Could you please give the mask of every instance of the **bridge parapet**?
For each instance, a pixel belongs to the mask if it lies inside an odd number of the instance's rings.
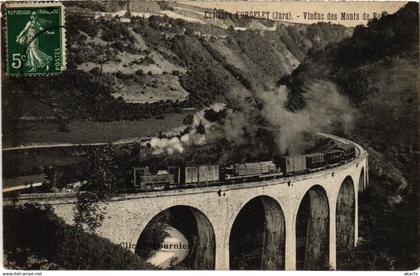
[[[222,185],[132,194],[124,194],[113,197],[108,203],[107,214],[102,226],[96,231],[99,235],[117,244],[137,244],[140,235],[155,216],[166,210],[178,206],[182,206],[193,209],[196,218],[200,218],[197,223],[203,222],[202,229],[207,228],[206,234],[214,232],[214,252],[206,254],[214,254],[214,268],[219,269],[230,269],[230,238],[232,234],[232,229],[238,215],[247,203],[256,198],[265,197],[266,206],[275,206],[268,201],[273,200],[279,207],[284,218],[284,229],[285,237],[278,240],[284,240],[284,264],[286,269],[291,270],[296,269],[296,232],[299,207],[309,191],[315,187],[324,193],[327,202],[320,206],[328,206],[328,227],[329,244],[328,248],[329,264],[332,268],[336,268],[336,227],[337,205],[339,201],[340,190],[344,183],[350,183],[347,187],[353,187],[354,201],[354,229],[352,241],[356,242],[358,237],[358,189],[360,179],[366,180],[366,173],[368,168],[367,153],[361,146],[339,137],[326,135],[333,139],[355,144],[358,152],[356,158],[347,163],[302,175],[289,176],[270,180],[229,185]],[[19,203],[32,202],[46,203],[52,205],[57,215],[63,218],[69,224],[73,224],[73,208],[76,194],[61,193],[59,194],[45,194],[23,195],[14,200]],[[278,208],[267,207],[272,217],[280,217],[276,213]],[[13,203],[13,199],[4,199],[4,204]],[[134,252],[136,248],[129,248]]]

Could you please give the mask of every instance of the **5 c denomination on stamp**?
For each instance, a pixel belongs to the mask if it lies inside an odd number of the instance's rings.
[[[15,2],[5,4],[4,15],[6,26],[7,60],[7,66],[6,71],[9,76],[42,76],[58,74],[64,70],[66,65],[64,15],[64,6],[58,2]]]

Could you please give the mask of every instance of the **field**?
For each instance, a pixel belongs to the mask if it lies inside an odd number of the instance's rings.
[[[4,134],[3,139],[3,148],[15,146],[29,145],[72,143],[78,144],[85,143],[110,142],[138,137],[157,135],[161,132],[165,132],[183,125],[183,119],[193,112],[184,112],[180,114],[172,114],[168,115],[163,119],[147,119],[136,121],[120,121],[106,122],[84,121],[76,121],[68,123],[68,132],[58,130],[56,124],[43,122],[39,123],[31,122],[25,122],[23,130],[18,132],[18,134],[12,137]]]

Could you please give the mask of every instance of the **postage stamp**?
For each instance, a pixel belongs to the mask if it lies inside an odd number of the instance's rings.
[[[66,65],[64,15],[64,7],[60,2],[48,3],[42,2],[5,3],[4,15],[6,30],[7,58],[6,71],[8,75],[15,76],[41,76],[59,74],[64,70]]]

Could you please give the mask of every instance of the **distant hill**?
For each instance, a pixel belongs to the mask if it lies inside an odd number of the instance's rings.
[[[342,94],[346,94],[360,111],[359,129],[366,131],[374,131],[386,138],[381,142],[386,144],[413,143],[416,137],[418,100],[415,80],[418,78],[419,52],[418,17],[418,3],[411,2],[396,13],[370,22],[367,27],[360,26],[356,27],[352,36],[343,40],[339,43],[331,44],[321,50],[310,52],[304,62],[289,76],[283,78],[280,82],[288,85],[292,92],[289,103],[290,109],[298,109],[305,106],[304,95],[309,88],[308,83],[323,81],[329,81],[337,84]],[[366,113],[372,115],[366,117]]]
[[[419,59],[419,10],[418,3],[410,2],[396,13],[370,22],[367,27],[360,26],[356,27],[352,36],[322,49],[308,53],[307,57],[291,75],[282,78],[279,83],[287,85],[292,92],[288,104],[290,109],[298,110],[311,103],[305,102],[305,95],[308,91],[320,93],[324,93],[322,84],[329,83],[337,86],[340,93],[347,95],[356,110],[353,129],[342,134],[362,144],[369,151],[370,190],[359,201],[361,205],[359,211],[362,216],[360,234],[366,241],[354,255],[348,259],[344,269],[381,270],[395,269],[399,270],[414,269],[419,265],[418,245],[418,199],[416,192],[420,175],[418,170],[419,154],[419,138],[418,134],[419,118],[418,82]]]
[[[160,4],[142,8],[133,2],[130,9],[133,16],[148,9],[161,14],[133,17],[128,21],[106,14],[126,9],[124,2],[81,2],[66,2],[72,9],[93,11],[97,18],[93,19],[84,13],[71,12],[67,13],[66,21],[68,69],[59,76],[52,78],[25,79],[24,83],[14,81],[3,76],[3,110],[7,117],[59,117],[67,120],[84,119],[107,121],[126,119],[140,119],[172,112],[177,108],[190,107],[201,107],[215,101],[222,101],[226,91],[235,87],[245,87],[250,90],[273,86],[281,76],[289,74],[297,67],[311,48],[320,49],[332,42],[337,42],[350,35],[352,31],[341,26],[328,24],[296,25],[277,23],[268,27],[258,21],[250,22],[250,28],[244,27],[244,31],[235,31],[233,27],[189,22],[181,18],[175,19],[173,14],[164,11],[175,11],[178,15],[199,12],[200,8],[191,9],[179,4]],[[21,108],[17,108],[12,102],[20,102]]]

